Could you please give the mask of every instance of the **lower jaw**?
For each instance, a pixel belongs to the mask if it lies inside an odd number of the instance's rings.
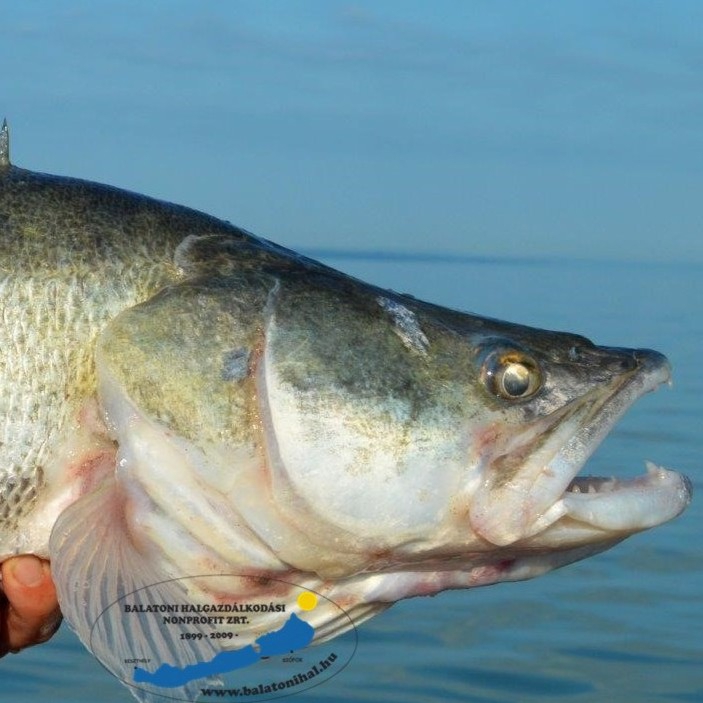
[[[680,514],[688,504],[691,495],[690,482],[681,474],[647,463],[647,474],[627,481],[612,479],[584,477],[574,479],[562,499],[567,509],[567,516],[599,529],[629,534],[656,526],[668,521]]]

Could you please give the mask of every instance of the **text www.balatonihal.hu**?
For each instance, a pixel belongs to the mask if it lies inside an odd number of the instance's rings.
[[[201,689],[201,695],[206,696],[219,698],[230,697],[248,697],[278,692],[283,690],[297,687],[318,676],[331,666],[337,658],[336,653],[331,653],[328,657],[320,661],[314,665],[305,673],[299,673],[285,681],[273,682],[266,684],[261,684],[252,687],[246,686],[228,689],[224,688],[205,688]]]

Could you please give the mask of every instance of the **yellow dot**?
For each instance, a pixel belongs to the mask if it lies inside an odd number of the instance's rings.
[[[310,592],[303,592],[297,597],[297,602],[300,608],[307,611],[315,608],[317,604],[317,597],[314,593]]]

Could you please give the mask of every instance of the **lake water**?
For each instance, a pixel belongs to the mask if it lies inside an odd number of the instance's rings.
[[[674,386],[642,398],[613,431],[591,460],[589,474],[641,474],[645,458],[691,475],[699,494],[683,517],[659,529],[633,537],[613,550],[534,580],[405,601],[360,627],[358,650],[350,665],[331,681],[289,700],[316,701],[523,703],[533,701],[571,701],[579,703],[703,702],[703,572],[701,470],[701,424],[703,417],[703,266],[616,264],[612,263],[390,260],[381,256],[358,259],[325,255],[326,262],[372,282],[459,309],[537,326],[580,333],[604,345],[651,347],[668,354],[674,368]],[[66,626],[51,643],[0,661],[0,702],[49,701],[56,703],[127,703],[133,699],[125,688],[84,651]]]

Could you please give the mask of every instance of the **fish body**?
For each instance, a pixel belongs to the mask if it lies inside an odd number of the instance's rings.
[[[669,379],[669,362],[655,351],[599,347],[580,336],[536,329],[455,311],[371,286],[202,213],[96,183],[35,173],[10,165],[7,146],[0,170],[0,556],[29,552],[50,557],[64,616],[88,647],[114,674],[144,641],[174,666],[187,666],[218,651],[210,642],[178,647],[178,628],[160,629],[132,618],[95,627],[111,604],[146,589],[160,603],[227,603],[284,597],[294,583],[322,596],[310,619],[317,641],[329,639],[403,598],[532,577],[606,549],[632,534],[663,523],[682,512],[690,500],[690,484],[682,475],[651,465],[644,476],[628,480],[576,477],[579,470],[616,421],[637,398]],[[241,645],[283,625],[284,615],[276,611],[239,631]],[[143,701],[156,694],[148,686],[131,690]],[[182,684],[183,696],[198,689]]]

